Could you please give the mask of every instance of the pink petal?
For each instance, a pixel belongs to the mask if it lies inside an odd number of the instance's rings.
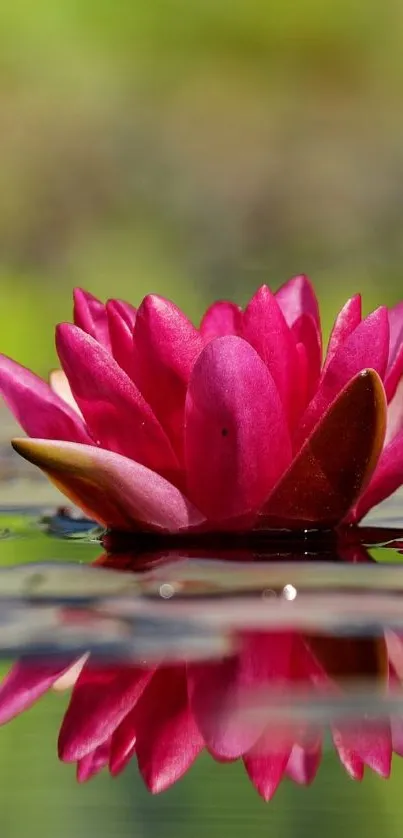
[[[298,742],[299,729],[293,729],[293,725],[288,725],[283,728],[277,726],[274,728],[269,725],[261,738],[244,759],[249,776],[260,794],[267,800],[271,799],[285,773],[298,783],[309,783],[315,775],[320,761],[320,741],[316,732],[308,731],[310,741],[303,745]],[[310,680],[314,680],[316,688],[326,677],[306,646],[302,635],[293,635],[291,642],[291,654],[288,664],[289,671],[285,678],[288,689],[293,681],[306,687]]]
[[[108,763],[110,747],[110,742],[109,740],[78,761],[77,768],[77,778],[78,782],[82,783],[87,781],[99,773]]]
[[[389,686],[392,688],[400,687],[403,677],[403,635],[390,630],[386,630],[385,635],[389,666]]]
[[[267,286],[262,286],[251,300],[245,310],[243,318],[243,337],[253,346],[267,366],[272,376],[291,426],[296,422],[295,409],[296,401],[295,397],[298,360],[295,338],[287,324],[277,301]]]
[[[322,355],[322,341],[321,332],[312,316],[308,314],[302,314],[294,323],[291,330],[297,345],[302,344],[305,350],[307,362],[307,382],[306,389],[308,400],[310,400],[316,391],[321,371]],[[301,409],[307,406],[303,403]]]
[[[390,667],[389,674],[389,685],[390,689],[395,690],[401,689],[401,681],[403,654],[403,645],[401,636],[393,632],[388,631],[386,635],[389,657],[389,663]],[[400,756],[403,756],[403,720],[402,715],[392,715],[390,718],[390,723],[393,752]]]
[[[385,447],[392,441],[403,428],[403,378],[399,384],[391,401],[388,406],[387,421],[387,428],[385,442]]]
[[[190,379],[186,403],[185,442],[189,495],[207,516],[215,520],[230,518],[257,509],[291,460],[291,445],[279,396],[269,371],[254,349],[244,340],[234,335],[215,339],[204,348],[195,365]]]
[[[74,396],[93,434],[100,446],[131,458],[146,466],[166,475],[174,473],[178,468],[177,461],[168,439],[151,409],[133,383],[108,352],[96,341],[80,329],[69,324],[61,324],[57,330],[57,347],[60,359],[69,381]]]
[[[284,746],[277,751],[273,751],[265,754],[263,750],[259,753],[255,754],[252,752],[244,756],[243,760],[248,776],[259,793],[265,801],[269,801],[273,796],[279,785],[285,773],[290,758],[291,748],[291,743],[284,743]]]
[[[216,760],[230,760],[237,759],[251,748],[262,732],[262,724],[255,725],[251,724],[243,725],[237,717],[238,697],[241,693],[244,678],[241,659],[233,657],[214,664],[188,665],[188,681],[191,708],[207,748]]]
[[[234,303],[229,301],[217,301],[208,308],[203,317],[200,326],[200,331],[205,343],[217,337],[228,335],[242,335],[242,309]]]
[[[188,769],[203,748],[204,744],[188,705],[186,674],[184,667],[166,667],[158,670],[145,690],[137,705],[124,719],[113,735],[110,759],[110,770],[113,775],[120,773],[130,760],[136,750],[140,769],[147,786],[154,794],[164,790],[180,778]]]
[[[110,341],[108,325],[108,320],[105,305],[93,295],[79,288],[75,288],[73,293],[74,297],[74,324],[80,328],[99,342],[108,349],[110,349]]]
[[[387,311],[384,307],[378,309],[367,317],[344,342],[337,353],[330,362],[321,382],[316,395],[310,404],[303,417],[297,433],[297,444],[301,445],[316,425],[340,392],[356,374],[366,369],[374,369],[382,379],[386,370],[389,348],[389,327]]]
[[[351,743],[348,737],[341,731],[333,725],[332,730],[332,734],[333,742],[341,762],[343,766],[352,779],[360,781],[363,779],[364,773],[364,762],[360,756],[351,747]]]
[[[339,351],[343,344],[361,323],[362,315],[361,295],[358,294],[348,300],[341,310],[336,319],[329,341],[324,367],[325,372],[331,360]]]
[[[122,772],[132,758],[135,752],[136,739],[135,720],[136,716],[135,713],[136,707],[134,707],[125,717],[112,735],[111,745],[109,759],[109,769],[112,776],[116,776]]]
[[[126,301],[119,299],[111,299],[107,301],[106,306],[107,310],[111,307],[130,328],[133,328],[136,318],[137,312],[137,308],[132,305]]]
[[[53,439],[59,438],[74,442],[91,443],[92,440],[82,420],[73,409],[54,392],[49,385],[32,372],[5,356],[0,354],[0,392],[8,406],[23,429],[29,436]]]
[[[109,300],[106,305],[112,353],[119,366],[132,378],[134,370],[133,332],[136,315],[136,309],[119,300]]]
[[[390,341],[390,347],[387,374],[385,380],[385,389],[389,401],[393,398],[400,380],[403,376],[403,303],[401,302],[389,311]]]
[[[357,522],[366,515],[371,508],[387,498],[397,490],[403,483],[403,430],[400,430],[384,449],[372,479],[368,487],[356,505],[349,519],[350,521]]]
[[[307,350],[304,344],[300,342],[296,342],[297,360],[296,387],[295,399],[298,406],[297,414],[301,415],[303,411],[306,407],[310,399],[310,392],[313,385],[312,376],[312,369],[308,361],[308,355]]]
[[[349,726],[338,726],[338,733],[335,742],[340,758],[347,769],[355,778],[360,779],[362,775],[360,767],[361,761],[375,772],[384,777],[389,777],[391,768],[392,750],[391,734],[389,723],[378,723],[357,721]],[[351,759],[352,755],[356,757],[356,761]],[[350,756],[344,761],[346,754]]]
[[[319,742],[315,747],[305,747],[299,744],[294,744],[287,765],[286,772],[288,777],[298,784],[303,785],[310,785],[315,778],[320,765],[322,754],[321,743]]]
[[[134,712],[137,732],[136,751],[140,771],[147,786],[153,793],[161,792],[180,779],[193,763],[204,747],[204,742],[189,707],[185,666],[159,668],[139,702]]]
[[[173,303],[155,295],[150,295],[144,299],[137,313],[134,335],[135,379],[137,386],[153,410],[176,447],[181,458],[183,454],[183,438],[184,410],[187,386],[194,363],[203,346],[203,341],[197,329]]]
[[[402,637],[393,632],[387,631],[386,638],[389,656],[389,688],[393,690],[397,690],[401,689],[401,682],[403,658],[403,646]],[[401,714],[399,715],[391,715],[390,722],[393,752],[403,757],[403,718]]]
[[[276,298],[289,326],[292,326],[297,319],[303,314],[307,314],[311,316],[320,330],[320,321],[319,306],[314,289],[310,281],[306,275],[298,275],[286,282],[276,293]]]
[[[392,740],[393,752],[400,756],[403,756],[403,719],[400,715],[400,717],[393,716],[391,719],[391,730]]]
[[[401,302],[389,310],[390,340],[390,347],[389,364],[392,364],[396,357],[403,342],[403,302]]]
[[[397,352],[395,359],[388,368],[385,378],[385,389],[388,401],[392,400],[400,383],[403,378],[403,345],[401,345]]]
[[[216,664],[194,665],[188,667],[188,676],[190,703],[200,731],[208,749],[218,759],[236,759],[249,751],[257,742],[262,735],[266,725],[265,721],[260,717],[256,719],[252,717],[246,722],[242,711],[256,688],[277,685],[289,680],[291,673],[292,635],[272,632],[265,634],[249,634],[242,639],[243,647],[238,655]]]
[[[153,670],[137,667],[122,667],[116,666],[102,669],[93,669],[87,665],[82,672],[74,688],[68,709],[65,715],[59,735],[59,757],[67,763],[82,759],[108,740],[127,714],[132,710],[152,676]]]
[[[343,519],[372,475],[382,449],[386,424],[386,404],[382,383],[374,370],[357,375],[338,396],[302,448],[262,509],[260,523],[261,527],[285,526],[299,529],[306,526],[332,527]]]
[[[52,664],[35,663],[28,660],[19,660],[8,673],[0,684],[0,724],[4,724],[27,709],[37,701],[43,694],[47,692],[58,679],[72,664],[71,660],[63,663],[59,660]]]
[[[176,532],[200,526],[205,520],[177,488],[156,473],[133,461],[108,451],[94,447],[54,441],[19,439],[12,442],[14,448],[29,461],[40,467],[61,490],[90,517],[111,528],[127,530],[143,529]]]

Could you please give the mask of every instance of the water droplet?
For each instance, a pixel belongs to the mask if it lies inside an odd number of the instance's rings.
[[[173,586],[168,583],[164,583],[160,586],[159,590],[160,596],[165,599],[168,599],[175,595],[175,590]]]

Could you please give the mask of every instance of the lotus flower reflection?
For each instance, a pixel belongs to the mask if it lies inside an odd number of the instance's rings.
[[[251,782],[263,798],[269,800],[285,777],[305,786],[313,781],[320,766],[324,726],[312,716],[273,722],[270,712],[270,696],[277,695],[282,709],[302,691],[313,705],[319,696],[348,695],[349,686],[364,678],[385,694],[400,683],[403,670],[402,640],[392,631],[378,637],[330,636],[293,630],[250,630],[232,627],[232,642],[226,655],[216,660],[195,661],[192,657],[178,661],[146,659],[139,664],[102,664],[92,658],[36,664],[27,659],[16,664],[0,686],[0,721],[1,725],[28,708],[53,686],[73,687],[69,705],[59,733],[59,756],[64,762],[75,763],[79,781],[86,781],[103,769],[116,776],[134,759],[146,785],[152,792],[161,792],[177,782],[188,771],[203,750],[220,763],[241,761]],[[390,774],[392,754],[403,755],[403,725],[400,717],[374,719],[368,715],[353,722],[335,718],[330,727],[334,749],[349,776],[361,781],[366,767],[386,778]],[[109,555],[100,559],[101,564],[130,571],[141,564],[144,572],[165,560],[157,556]],[[371,561],[362,549],[348,548],[343,561]],[[65,618],[77,626],[77,614],[67,612]],[[182,557],[171,552],[168,560],[181,563]],[[252,554],[242,557],[251,568]],[[230,565],[222,562],[223,574]],[[211,609],[211,602],[205,601],[204,608]]]
[[[137,311],[127,303],[112,299],[105,304],[79,289],[75,293],[74,323],[57,326],[56,343],[62,369],[51,375],[49,384],[5,356],[0,359],[0,388],[4,398],[29,438],[13,440],[14,449],[42,469],[57,486],[88,515],[110,529],[173,533],[307,527],[326,528],[359,521],[370,508],[394,492],[403,483],[403,303],[388,311],[384,306],[362,319],[360,296],[352,297],[338,314],[323,363],[319,306],[307,277],[298,275],[273,294],[264,285],[243,310],[231,302],[217,302],[208,309],[197,329],[173,303],[153,295],[145,298]]]

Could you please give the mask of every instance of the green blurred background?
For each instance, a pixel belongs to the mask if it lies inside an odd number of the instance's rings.
[[[208,299],[229,294],[242,302],[263,280],[276,287],[294,273],[309,272],[317,285],[324,307],[326,328],[343,298],[361,288],[366,294],[366,308],[402,295],[403,139],[402,93],[403,71],[403,5],[395,0],[348,0],[269,3],[265,0],[140,0],[115,5],[107,0],[12,1],[0,7],[0,215],[1,349],[42,372],[54,361],[52,331],[54,321],[71,317],[70,289],[77,283],[102,296],[120,295],[136,302],[151,289],[172,296],[196,319]]]
[[[212,297],[229,295],[242,303],[262,281],[276,287],[294,273],[308,272],[317,286],[323,307],[325,330],[345,297],[362,289],[366,309],[402,298],[403,221],[403,5],[395,0],[282,1],[252,0],[140,0],[115,4],[102,0],[14,0],[0,5],[0,349],[44,374],[55,362],[52,333],[54,321],[71,318],[71,288],[80,284],[101,297],[120,296],[137,303],[146,292],[155,291],[174,297],[195,320]],[[238,766],[219,766],[203,759],[176,789],[157,799],[146,795],[133,767],[117,782],[103,776],[86,787],[76,787],[71,769],[56,763],[55,738],[64,700],[58,697],[46,701],[0,733],[0,827],[3,838],[128,835],[145,836],[243,834],[283,836],[379,834],[396,837],[401,835],[403,770],[398,764],[389,784],[370,775],[360,787],[346,779],[330,753],[311,791],[285,784],[269,807],[260,802]],[[13,560],[26,560],[27,544],[15,541]],[[42,555],[57,556],[55,545],[44,538]]]

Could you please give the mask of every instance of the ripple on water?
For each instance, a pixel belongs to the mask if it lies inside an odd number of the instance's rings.
[[[300,538],[283,533],[264,537],[204,545],[188,542],[122,542],[104,549],[101,532],[74,508],[7,507],[0,513],[0,655],[5,658],[20,656],[43,660],[90,655],[90,660],[149,665],[205,662],[219,666],[244,654],[245,645],[256,639],[256,650],[264,637],[267,649],[286,638],[295,648],[308,649],[319,669],[342,689],[329,691],[320,687],[320,677],[285,678],[285,670],[237,696],[236,706],[225,710],[243,715],[244,723],[264,712],[277,721],[286,717],[296,723],[314,716],[318,723],[334,719],[403,712],[403,697],[399,680],[403,673],[403,653],[399,644],[403,629],[403,507],[401,494],[374,512],[359,530],[340,534],[338,538],[305,533]],[[385,690],[389,668],[397,675]]]

